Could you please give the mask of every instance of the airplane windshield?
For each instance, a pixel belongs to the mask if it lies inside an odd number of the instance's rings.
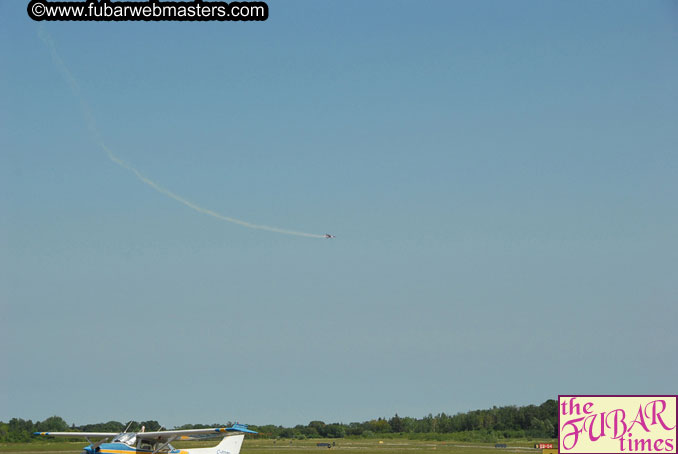
[[[117,436],[113,441],[114,442],[120,442],[128,445],[132,445],[135,443],[136,439],[136,434],[134,433],[122,433]]]

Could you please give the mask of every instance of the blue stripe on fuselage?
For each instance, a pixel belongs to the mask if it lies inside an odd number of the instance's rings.
[[[122,451],[126,452],[130,452],[151,453],[151,450],[146,450],[138,449],[134,447],[131,447],[123,443],[102,443],[99,447],[100,453],[116,454]]]

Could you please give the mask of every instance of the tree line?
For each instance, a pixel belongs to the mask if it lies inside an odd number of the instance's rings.
[[[540,405],[494,407],[490,409],[472,411],[450,415],[443,413],[435,415],[430,414],[422,418],[402,417],[397,414],[390,418],[378,418],[363,422],[341,423],[326,423],[322,421],[312,421],[308,424],[289,427],[270,425],[249,425],[260,434],[256,437],[293,439],[322,438],[405,436],[412,438],[453,439],[463,441],[479,441],[492,442],[503,439],[517,438],[540,439],[551,439],[557,437],[557,404],[555,400],[548,400]],[[78,426],[70,425],[60,416],[53,416],[43,421],[34,422],[13,417],[9,422],[0,422],[0,442],[25,442],[37,439],[31,435],[35,432],[53,431],[120,432],[126,431],[137,432],[144,426],[146,431],[165,430],[157,421],[131,421],[124,423],[114,421]],[[230,426],[231,422],[207,425],[201,424],[189,424],[175,427],[172,429],[189,429]]]

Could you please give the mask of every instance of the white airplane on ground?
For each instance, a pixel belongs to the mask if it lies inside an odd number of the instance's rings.
[[[256,434],[257,432],[247,429],[246,425],[236,424],[231,427],[145,432],[134,433],[130,432],[117,433],[93,432],[36,432],[35,435],[66,437],[85,437],[91,444],[84,448],[83,454],[219,454],[239,454],[245,434],[250,433]],[[224,436],[217,446],[210,448],[200,448],[181,450],[174,448],[170,443],[176,440],[195,440],[211,436]],[[230,435],[229,432],[238,432]],[[93,442],[92,439],[99,439]]]

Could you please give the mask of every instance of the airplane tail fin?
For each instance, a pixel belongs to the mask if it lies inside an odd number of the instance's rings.
[[[237,434],[225,436],[216,447],[210,448],[200,448],[187,450],[187,454],[239,454],[246,433],[257,434],[257,432],[247,428],[247,425],[235,423],[232,427],[215,429],[218,433],[231,432],[237,432]]]
[[[188,454],[239,454],[245,436],[242,432],[237,434],[225,436],[216,447],[208,448],[187,449]]]
[[[224,437],[222,441],[216,446],[216,454],[239,454],[244,438],[244,433],[235,435]]]

